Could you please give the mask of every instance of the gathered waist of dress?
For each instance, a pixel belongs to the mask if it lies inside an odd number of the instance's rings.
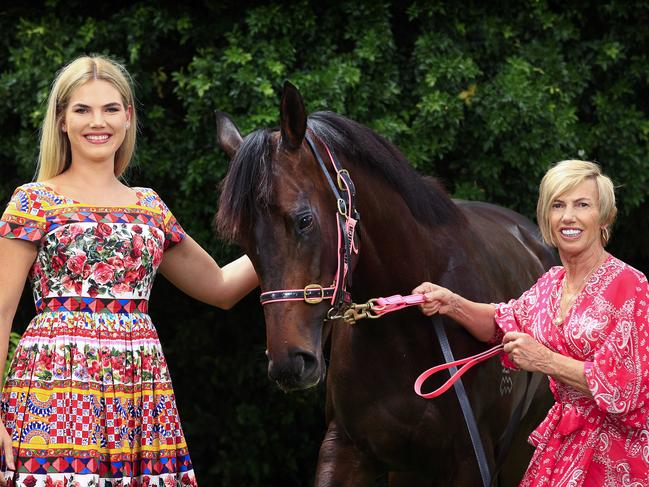
[[[49,297],[38,299],[35,303],[36,309],[38,313],[48,312],[77,312],[121,314],[141,313],[145,314],[148,313],[148,299],[128,299],[73,296],[64,296],[62,297]]]

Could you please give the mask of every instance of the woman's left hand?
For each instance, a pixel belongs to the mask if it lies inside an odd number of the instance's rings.
[[[510,360],[518,367],[523,370],[531,372],[540,372],[551,375],[554,352],[541,344],[528,334],[519,332],[509,332],[503,337],[504,352],[508,354]]]

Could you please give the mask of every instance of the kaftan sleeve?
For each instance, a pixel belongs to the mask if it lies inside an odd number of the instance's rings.
[[[637,428],[646,427],[649,410],[649,353],[648,349],[649,333],[649,289],[646,278],[643,274],[629,267],[605,290],[604,300],[612,304],[612,309],[603,319],[610,320],[608,334],[603,344],[594,354],[591,360],[585,362],[585,375],[588,386],[598,407],[607,413],[620,416],[620,420],[629,427]]]
[[[45,234],[46,228],[45,208],[38,193],[30,188],[29,184],[18,187],[14,192],[4,212],[0,218],[0,237],[15,239],[19,239],[31,242],[38,243]]]
[[[549,294],[549,290],[558,277],[558,273],[563,272],[563,267],[553,267],[539,278],[535,284],[518,298],[502,303],[495,304],[495,314],[496,332],[490,342],[495,343],[501,343],[504,335],[509,332],[521,332],[532,334],[530,327],[536,314],[542,312],[543,306],[547,304]],[[505,366],[512,368],[517,368],[503,353],[502,361]]]
[[[561,267],[553,267],[539,278],[535,284],[518,298],[504,303],[495,304],[495,321],[502,334],[513,331],[530,333],[530,326],[535,315],[547,302],[550,288],[558,277],[558,274],[563,271]]]

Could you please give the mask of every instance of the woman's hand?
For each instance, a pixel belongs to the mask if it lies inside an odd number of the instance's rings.
[[[458,296],[453,293],[449,290],[443,287],[428,282],[424,282],[417,287],[412,291],[412,294],[422,294],[425,296],[426,302],[418,306],[424,315],[430,316],[436,313],[442,314],[442,315],[450,313],[456,305]]]
[[[541,372],[545,374],[552,374],[553,370],[553,360],[555,353],[537,341],[528,334],[520,332],[509,332],[503,337],[504,352],[508,354],[510,360],[518,367],[523,370],[531,372]]]
[[[11,438],[1,420],[0,422],[0,448],[5,458],[5,466],[7,470],[15,470],[15,465],[13,457],[12,444]],[[0,486],[6,486],[7,484],[6,480],[4,479],[4,475],[0,474]]]

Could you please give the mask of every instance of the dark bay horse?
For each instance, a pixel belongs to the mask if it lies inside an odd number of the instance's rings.
[[[220,197],[217,223],[221,235],[239,243],[251,258],[260,277],[262,291],[303,288],[309,283],[330,284],[337,267],[336,200],[304,137],[309,131],[320,153],[326,153],[325,144],[336,154],[355,184],[360,222],[356,237],[359,251],[352,261],[353,274],[352,299],[359,304],[373,297],[406,294],[424,280],[439,283],[475,301],[501,302],[522,294],[554,260],[552,252],[539,241],[536,227],[521,215],[492,204],[451,200],[435,180],[419,177],[396,147],[366,127],[331,112],[318,112],[307,117],[300,93],[287,82],[280,105],[280,130],[258,130],[243,138],[233,122],[224,114],[217,114],[218,143],[232,160]],[[444,360],[430,320],[414,308],[350,326],[339,321],[325,321],[328,303],[310,304],[301,301],[272,303],[264,306],[270,378],[286,391],[312,387],[325,377],[323,344],[330,331],[330,360],[327,378],[326,419],[329,427],[321,446],[316,477],[317,486],[365,486],[389,472],[390,485],[480,486],[481,482],[476,460],[455,393],[451,391],[431,401],[413,394],[413,381],[423,370]],[[463,377],[492,469],[499,438],[524,387],[525,374],[503,370],[496,358],[478,366]],[[551,401],[546,382],[539,389],[500,478],[500,485],[515,485],[528,463],[532,448],[525,444],[526,437],[547,411]],[[475,340],[453,321],[443,322],[456,358],[484,351],[488,346]],[[449,376],[429,380],[430,390]]]

